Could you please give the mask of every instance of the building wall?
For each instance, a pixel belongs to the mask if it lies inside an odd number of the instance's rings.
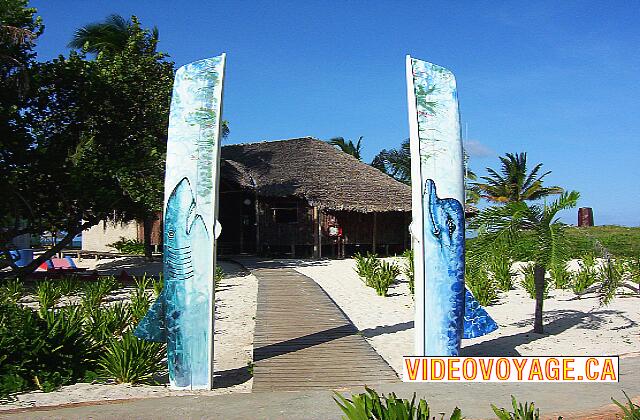
[[[110,222],[101,222],[82,233],[82,250],[106,252],[116,252],[116,250],[106,245],[116,242],[122,237],[126,239],[138,239],[138,223],[134,221],[122,224],[118,223],[114,224]]]

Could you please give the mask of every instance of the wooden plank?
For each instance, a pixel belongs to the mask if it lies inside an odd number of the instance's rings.
[[[261,263],[249,268],[259,280],[258,291],[256,325],[254,337],[254,376],[253,389],[257,391],[332,388],[387,382],[398,382],[398,377],[389,366],[358,333],[357,329],[314,281],[290,268],[258,267]]]

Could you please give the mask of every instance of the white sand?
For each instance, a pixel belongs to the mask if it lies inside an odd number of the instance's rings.
[[[126,384],[94,384],[80,383],[63,387],[59,390],[48,393],[36,391],[16,395],[13,401],[0,404],[0,410],[39,406],[46,406],[80,402],[196,394],[209,395],[251,391],[252,379],[248,373],[247,366],[252,359],[253,345],[253,335],[255,323],[257,288],[257,279],[238,265],[231,263],[219,262],[226,274],[216,291],[216,314],[214,344],[214,391],[174,391],[163,385],[147,385],[133,386]],[[145,266],[139,262],[134,273],[141,274],[145,272],[156,274],[153,270],[156,263]],[[114,261],[107,261],[112,269],[119,271]],[[84,262],[90,260],[84,260],[78,266],[88,266]],[[106,260],[98,260],[98,264],[104,264]],[[126,295],[125,291],[116,296]]]
[[[497,331],[482,337],[463,341],[463,355],[473,356],[488,355],[616,355],[640,351],[640,298],[617,296],[608,307],[600,307],[597,296],[589,294],[579,299],[570,291],[552,290],[544,306],[546,331],[545,335],[533,334],[532,328],[535,303],[522,289],[501,294],[499,303],[486,309],[500,327]],[[299,262],[294,269],[314,279],[342,309],[377,351],[397,372],[401,372],[402,356],[414,354],[413,335],[413,302],[405,282],[391,287],[388,297],[378,297],[372,288],[366,287],[354,271],[355,263],[353,259],[332,261]]]

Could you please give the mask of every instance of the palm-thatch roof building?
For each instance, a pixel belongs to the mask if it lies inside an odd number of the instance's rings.
[[[399,252],[409,246],[408,225],[410,221],[411,201],[411,188],[395,180],[385,174],[324,142],[310,137],[294,139],[223,146],[222,155],[219,219],[223,228],[218,247],[222,253],[256,253],[262,255],[318,256],[349,255],[357,251],[364,252],[374,250],[380,253]]]
[[[222,231],[217,244],[219,254],[253,254],[269,256],[340,256],[369,251],[386,254],[400,252],[410,246],[408,231],[411,211],[411,189],[376,169],[337,149],[328,143],[309,137],[302,138],[222,146],[219,215]],[[109,251],[108,245],[121,238],[142,240],[144,234],[141,223],[132,222],[124,226],[101,224],[83,233],[83,249],[91,251]],[[161,220],[154,224],[152,237],[157,245],[161,239]]]

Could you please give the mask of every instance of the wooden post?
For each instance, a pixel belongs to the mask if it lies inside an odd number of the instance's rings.
[[[319,224],[319,219],[318,208],[314,206],[312,211],[313,241],[313,258],[320,259],[320,253],[319,240],[320,232],[317,227]]]
[[[259,201],[257,192],[256,191],[255,198],[255,218],[256,238],[255,251],[256,255],[260,255],[260,237],[259,233],[260,229],[260,220]]]
[[[376,233],[377,229],[377,214],[375,211],[373,214],[373,226],[372,243],[373,253],[376,253],[377,241]]]
[[[318,209],[317,226],[318,246],[318,258],[322,258],[322,226],[321,219],[322,213]]]

